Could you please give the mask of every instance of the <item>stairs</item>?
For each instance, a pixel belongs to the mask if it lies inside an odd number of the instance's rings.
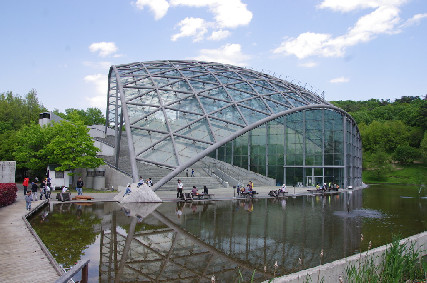
[[[191,189],[195,185],[200,191],[205,185],[210,189],[218,188],[223,186],[217,179],[217,178],[209,176],[203,169],[194,167],[195,171],[195,177],[186,177],[186,172],[181,172],[167,183],[162,186],[159,190],[176,190],[178,178],[180,179],[184,185],[184,190]],[[140,162],[137,162],[139,176],[141,176],[145,179],[151,178],[154,184],[173,171],[170,169]],[[124,172],[131,177],[132,173],[126,135],[123,132],[120,148],[120,155],[117,169]],[[108,135],[105,139],[97,138],[98,141],[103,142],[107,145],[112,146],[114,143],[114,138]],[[107,164],[115,166],[115,156],[98,156],[105,160]],[[189,168],[189,174],[191,174],[191,168]]]

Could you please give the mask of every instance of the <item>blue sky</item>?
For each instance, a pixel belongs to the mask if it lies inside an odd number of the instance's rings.
[[[0,46],[0,93],[10,91],[23,96],[32,89],[36,89],[40,101],[50,110],[58,109],[98,107],[104,111],[106,103],[108,69],[111,65],[163,59],[194,59],[227,63],[255,69],[298,83],[320,94],[324,91],[326,100],[366,100],[372,98],[393,100],[402,96],[424,96],[427,92],[427,0],[198,0],[136,0],[132,1],[96,0],[43,0],[39,1],[5,0],[0,2],[2,14],[0,28],[2,39]]]

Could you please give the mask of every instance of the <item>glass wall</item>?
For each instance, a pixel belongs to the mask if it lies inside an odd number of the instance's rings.
[[[325,183],[335,183],[342,187],[361,185],[361,144],[360,135],[354,122],[341,113],[330,109],[311,109],[293,113],[277,118],[250,131],[221,147],[210,156],[226,162],[275,179],[278,186],[285,183],[289,186],[313,186]]]

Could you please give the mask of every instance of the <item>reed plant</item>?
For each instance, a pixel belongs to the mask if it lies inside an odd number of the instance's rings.
[[[346,269],[347,281],[345,282],[355,282],[359,283],[370,282],[422,282],[426,279],[421,260],[420,254],[418,249],[415,249],[415,243],[412,242],[400,243],[400,237],[393,237],[392,243],[385,253],[382,259],[376,265],[374,256],[368,256],[368,250],[364,259],[361,255],[357,266],[351,266]]]

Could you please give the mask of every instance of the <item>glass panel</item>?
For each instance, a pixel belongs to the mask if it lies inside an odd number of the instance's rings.
[[[250,125],[266,117],[267,117],[267,115],[241,106],[239,108],[245,119],[248,123],[248,125]]]
[[[159,133],[152,131],[142,130],[138,129],[134,129],[132,128],[131,130],[134,143],[135,151],[136,153],[141,152],[145,150],[150,147],[151,147],[151,145],[163,139],[169,135],[165,134]]]
[[[144,128],[148,130],[156,130],[168,132],[168,130],[164,116],[162,111],[158,111],[133,124],[133,126]]]
[[[179,137],[175,137],[175,143],[180,162],[180,164],[186,162],[200,153],[208,147],[208,145],[206,144],[195,141],[190,140]]]
[[[132,92],[134,95],[130,98],[128,95],[129,93],[126,94],[126,101],[129,102],[139,103],[144,105],[148,104],[155,105],[160,105],[160,102],[158,96],[156,92],[151,90],[147,91],[148,90],[141,90],[133,89]],[[126,89],[129,90],[131,89]]]
[[[240,125],[245,125],[245,124],[242,117],[238,111],[236,107],[237,106],[231,105],[233,106],[228,107],[217,112],[212,114],[213,118],[214,117],[220,118],[234,123],[242,124]]]
[[[266,113],[271,113],[266,106],[262,100],[263,99],[258,98],[254,98],[254,99],[247,100],[240,103],[242,105],[244,105],[254,109],[262,111]]]
[[[285,106],[279,104],[270,100],[266,99],[265,100],[266,102],[271,109],[272,109],[273,113],[277,113],[288,110],[289,108]]]
[[[136,121],[140,119],[150,113],[154,112],[160,108],[156,107],[142,106],[137,105],[127,104],[128,112],[128,113],[130,120],[131,126]]]
[[[208,123],[206,119],[203,119],[185,128],[178,132],[177,133],[184,136],[191,137],[196,139],[205,141],[210,142],[214,142],[214,140],[210,130],[209,129]]]
[[[226,102],[212,98],[203,97],[199,97],[201,103],[206,112],[206,113],[210,113],[228,105],[230,105],[230,103],[228,102]]]
[[[226,87],[228,94],[232,97],[233,101],[239,101],[254,97],[252,96],[254,95],[241,91],[237,90],[227,87]]]
[[[167,105],[173,103],[177,101],[188,97],[190,95],[187,93],[181,93],[176,91],[172,91],[158,90],[159,95],[163,104],[163,105]]]
[[[198,94],[199,96],[199,97],[203,95],[204,96],[208,96],[216,99],[223,100],[226,102],[230,102],[231,99],[230,98],[226,92],[223,87],[218,87],[203,91]]]
[[[172,131],[175,131],[190,124],[195,121],[203,117],[200,115],[192,114],[184,112],[176,111],[168,109],[164,109],[168,119],[168,121]]]
[[[172,89],[187,92],[191,92],[192,94],[192,90],[188,83],[184,80],[181,80],[168,86],[169,87]]]
[[[228,123],[214,119],[210,120],[213,132],[217,141],[219,141],[223,140],[233,134],[237,131],[241,129],[241,127]]]
[[[225,84],[234,83],[238,81],[234,78],[225,76],[226,75],[219,74],[215,74],[215,77],[223,84]]]
[[[198,113],[201,114],[203,113],[199,103],[197,99],[193,96],[190,97],[172,104],[168,105],[168,108],[173,108],[177,110],[181,110]]]
[[[154,147],[153,147],[149,150],[137,156],[137,157],[150,161],[167,165],[174,167],[178,166],[178,161],[174,153],[172,142],[169,137],[168,139],[158,144]]]

